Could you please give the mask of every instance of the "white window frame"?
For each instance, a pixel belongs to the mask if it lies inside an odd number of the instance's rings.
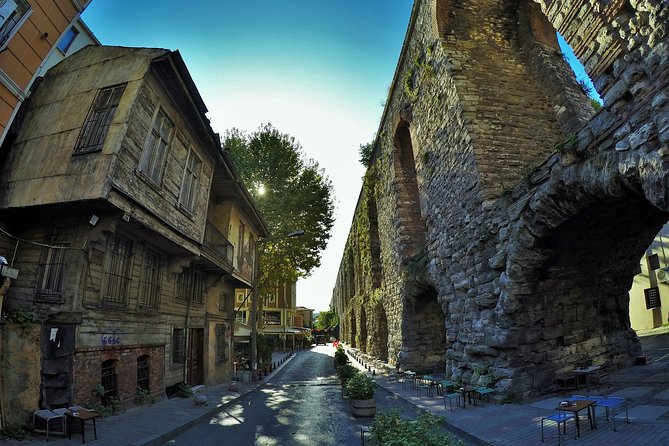
[[[142,155],[138,169],[142,174],[156,185],[160,185],[164,173],[167,156],[174,132],[174,125],[164,110],[159,106],[155,112],[152,121],[152,125],[147,135]]]
[[[31,5],[25,0],[0,0],[0,10],[1,12],[3,7],[14,5],[13,11],[6,17],[0,16],[1,23],[0,24],[0,51],[5,49],[13,37],[18,31],[30,15],[32,11]],[[17,17],[18,14],[22,14],[21,15]]]

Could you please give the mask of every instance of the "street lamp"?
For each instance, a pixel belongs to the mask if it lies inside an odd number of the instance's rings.
[[[251,375],[254,382],[258,380],[257,365],[257,335],[259,303],[259,294],[258,290],[259,286],[260,259],[259,252],[259,248],[261,244],[268,242],[280,240],[287,238],[292,238],[301,236],[306,233],[302,230],[296,230],[285,235],[276,237],[262,238],[257,239],[254,243],[254,250],[255,260],[254,264],[253,285],[252,304],[250,317],[251,319],[251,349],[250,353],[251,365]]]

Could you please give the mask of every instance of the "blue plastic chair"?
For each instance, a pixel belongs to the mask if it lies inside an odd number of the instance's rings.
[[[560,424],[562,424],[563,432],[566,436],[566,422],[570,419],[574,419],[574,414],[565,412],[556,412],[541,419],[541,438],[542,444],[545,440],[544,429],[544,421],[550,421],[555,422],[557,426],[558,436],[558,445],[562,444],[561,443],[561,439]]]

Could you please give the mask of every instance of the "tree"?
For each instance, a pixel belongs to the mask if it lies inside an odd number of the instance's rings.
[[[374,141],[371,141],[365,144],[361,144],[359,147],[359,157],[360,155],[359,161],[364,167],[368,168],[371,164],[374,146]]]
[[[304,160],[300,144],[291,136],[281,133],[270,124],[265,124],[249,135],[237,129],[230,130],[223,136],[223,145],[229,153],[242,179],[247,186],[266,222],[271,235],[268,241],[261,245],[261,287],[278,283],[291,283],[302,277],[308,276],[312,270],[320,265],[320,253],[327,246],[334,220],[334,200],[332,184],[314,160]],[[280,239],[280,236],[302,229],[305,233],[302,237]],[[278,239],[271,241],[272,236]]]
[[[336,312],[332,309],[320,312],[317,317],[315,321],[314,326],[316,329],[323,330],[333,327],[337,326],[339,322],[338,316]]]

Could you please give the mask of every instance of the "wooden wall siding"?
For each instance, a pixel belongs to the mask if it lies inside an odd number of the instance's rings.
[[[189,237],[201,241],[203,236],[213,168],[213,161],[198,144],[199,139],[189,131],[188,124],[163,91],[154,77],[150,75],[139,89],[136,101],[127,122],[127,129],[113,174],[114,185],[154,214]],[[169,145],[161,183],[157,185],[138,170],[148,133],[152,127],[157,107],[161,107],[174,125]],[[179,204],[179,195],[186,162],[190,148],[194,148],[202,163],[202,170],[198,183],[197,204],[192,214],[183,211]]]
[[[57,1],[53,0],[29,0],[32,10],[28,18],[19,29],[9,42],[6,50],[0,53],[0,69],[10,76],[22,91],[26,90],[43,61],[55,45],[69,25],[80,13],[72,2],[68,0]],[[17,96],[3,87],[0,91],[0,134],[4,134],[4,130],[8,124],[11,113],[18,104]]]
[[[140,50],[133,52],[124,48],[107,48],[107,52],[95,49],[81,51],[50,70],[31,101],[29,114],[11,150],[0,174],[0,207],[20,207],[104,197],[107,192],[109,173],[124,136],[128,117],[141,79],[148,67],[148,61],[157,55],[162,54],[165,50]],[[73,156],[73,149],[89,109],[99,88],[128,81],[126,88],[111,125],[102,151]]]

